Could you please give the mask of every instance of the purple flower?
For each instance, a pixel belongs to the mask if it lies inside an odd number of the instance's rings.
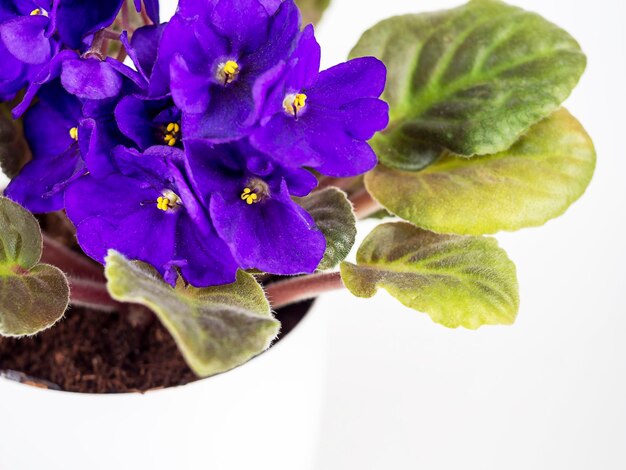
[[[17,92],[34,80],[41,69],[48,65],[55,55],[65,47],[76,50],[84,50],[91,42],[94,33],[112,24],[123,4],[123,0],[0,0],[0,55],[3,59],[3,66],[0,70],[0,101],[12,99]],[[159,9],[158,0],[144,0],[148,15],[156,24],[159,20]],[[134,0],[139,12],[142,0]]]
[[[60,77],[61,83],[66,90],[81,99],[102,100],[117,97],[123,88],[125,78],[132,75],[133,71],[116,60],[109,58],[104,62],[96,58],[82,59],[76,52],[67,50],[56,55],[37,75],[29,86],[21,103],[13,109],[13,115],[16,119],[27,110],[42,86]],[[121,72],[128,70],[125,75]]]
[[[309,169],[337,177],[357,175],[373,168],[377,159],[366,141],[388,124],[388,106],[379,99],[385,84],[385,67],[375,58],[357,59],[319,73],[320,50],[310,26],[300,33],[300,16],[293,0],[181,0],[177,13],[168,25],[147,26],[136,30],[130,43],[125,32],[119,38],[136,68],[131,68],[112,58],[80,57],[94,32],[111,23],[117,14],[122,1],[57,0],[28,16],[11,1],[0,0],[0,54],[5,46],[13,68],[0,71],[0,97],[11,96],[28,84],[23,101],[13,110],[15,118],[24,114],[25,133],[34,157],[7,189],[7,195],[35,212],[64,209],[77,228],[78,241],[85,252],[102,263],[109,249],[116,249],[128,257],[150,263],[173,285],[180,272],[189,283],[199,287],[234,282],[237,269],[257,269],[274,274],[291,275],[316,271],[327,244],[311,216],[292,199],[308,195],[318,182]],[[143,0],[149,17],[158,22],[158,0]],[[15,43],[18,37],[24,37],[26,46]]]
[[[10,99],[31,80],[56,52],[58,48],[57,42],[50,37],[54,31],[54,23],[49,17],[52,7],[50,2],[0,0],[0,57],[2,57],[2,68],[0,68],[0,100],[6,100]]]
[[[184,164],[183,153],[180,149],[164,146],[150,148],[142,154],[125,148],[117,148],[114,153],[119,173],[114,173],[102,179],[96,179],[91,174],[78,180],[66,191],[66,206],[67,214],[76,226],[78,240],[85,253],[102,263],[108,250],[115,249],[129,257],[149,263],[155,267],[169,283],[176,284],[177,268],[189,283],[197,287],[235,282],[237,265],[224,242],[218,237],[205,210],[193,194],[181,169]]]
[[[213,147],[204,140],[185,140],[187,163],[196,190],[210,210],[211,218],[219,236],[226,242],[239,266],[246,270],[254,268],[276,274],[288,275],[314,272],[323,256],[326,244],[323,234],[317,229],[311,216],[293,201],[291,196],[305,196],[316,186],[317,180],[312,174],[302,169],[289,170],[274,163],[265,156],[254,150],[245,140]]]
[[[315,39],[311,25],[303,31],[297,48],[289,62],[280,64],[256,82],[254,96],[259,109],[260,126],[251,136],[252,145],[286,166],[310,166],[323,174],[338,177],[346,177],[361,174],[373,168],[377,160],[375,154],[367,142],[376,133],[388,125],[388,105],[379,98],[385,87],[386,69],[383,63],[372,57],[355,59],[319,73],[320,49]]]
[[[122,34],[122,41],[141,75],[142,81],[136,92],[121,99],[115,109],[115,119],[120,130],[127,138],[131,140],[136,148],[144,150],[151,146],[160,145],[175,146],[182,149],[182,138],[181,127],[182,113],[168,94],[162,97],[151,97],[149,92],[153,69],[158,51],[155,46],[158,42],[161,36],[163,28],[150,26],[141,28],[136,31],[130,44],[126,41],[126,36]],[[162,77],[156,73],[152,81],[157,81]]]
[[[169,71],[172,95],[176,103],[183,112],[183,130],[186,136],[206,138],[216,142],[223,142],[236,139],[246,135],[254,124],[255,106],[252,92],[255,81],[282,60],[287,59],[293,50],[299,32],[300,20],[299,11],[292,0],[285,0],[271,15],[263,2],[256,0],[211,0],[201,16],[187,19],[179,15],[172,20],[163,35],[158,70],[162,73]]]
[[[64,51],[56,56],[38,75],[29,88],[22,103],[13,110],[17,116],[27,110],[24,123],[25,133],[33,154],[33,158],[7,188],[7,195],[34,212],[48,212],[63,209],[63,193],[71,182],[88,171],[98,176],[104,176],[116,170],[110,160],[110,151],[117,145],[131,142],[120,133],[113,115],[119,95],[136,89],[134,83],[119,71],[126,67],[114,61],[101,61],[97,59],[81,59],[74,51]],[[28,109],[35,96],[39,98],[36,104]]]
[[[156,145],[167,145],[182,148],[181,131],[181,113],[170,98],[166,98],[154,100],[147,99],[139,95],[129,95],[120,100],[115,109],[115,119],[120,130],[138,149],[143,150]]]
[[[32,152],[32,159],[10,183],[5,192],[7,196],[35,213],[49,212],[63,209],[64,205],[63,197],[65,189],[73,181],[87,172],[81,156],[81,147],[86,148],[89,144],[90,131],[82,125],[82,105],[79,99],[65,91],[57,80],[43,87],[39,94],[39,100],[26,114],[24,120],[25,135]]]

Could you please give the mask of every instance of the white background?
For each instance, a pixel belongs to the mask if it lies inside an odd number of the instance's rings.
[[[511,327],[487,327],[476,332],[446,329],[431,322],[426,315],[407,310],[382,292],[373,300],[358,300],[343,292],[325,296],[291,339],[309,337],[294,348],[288,337],[276,350],[231,373],[180,389],[135,396],[90,397],[41,391],[0,381],[0,469],[15,470],[39,468],[68,469],[182,468],[303,470],[307,465],[314,470],[561,470],[626,470],[626,287],[624,235],[626,210],[626,166],[623,151],[626,73],[624,29],[626,9],[623,1],[514,0],[516,4],[538,12],[567,29],[580,41],[590,60],[587,73],[567,104],[594,138],[598,153],[598,171],[586,195],[561,217],[543,227],[497,236],[518,266],[522,303],[517,323]],[[458,0],[335,0],[318,29],[325,67],[343,61],[363,30],[391,15],[457,6]],[[255,417],[248,411],[259,397],[263,403],[282,406],[282,410],[264,409]],[[316,454],[311,458],[297,446],[314,439],[317,435]],[[258,374],[265,366],[278,375],[268,386]],[[282,465],[289,450],[307,463]],[[232,465],[239,455],[248,453],[253,465]],[[242,374],[252,377],[245,387],[238,384]],[[224,459],[209,458],[222,447]],[[278,354],[290,344],[292,356]],[[323,402],[318,413],[319,389],[323,390]],[[328,330],[321,329],[319,319],[331,324]],[[328,352],[326,368],[317,365]],[[372,227],[362,226],[362,237]],[[173,11],[174,0],[165,5]],[[320,419],[307,418],[306,411]]]
[[[403,308],[382,292],[373,300],[356,300],[343,293],[325,297],[320,303],[333,312],[330,354],[331,370],[316,469],[470,469],[483,470],[626,469],[626,258],[626,157],[624,149],[626,98],[626,3],[622,0],[579,1],[513,0],[515,4],[539,13],[568,30],[580,42],[588,57],[588,69],[566,106],[579,118],[595,141],[598,155],[597,171],[588,192],[564,216],[541,227],[497,236],[518,267],[522,304],[516,324],[511,327],[488,327],[475,332],[446,329],[432,323],[427,316]],[[326,67],[343,60],[364,29],[391,15],[452,7],[462,3],[457,0],[335,0],[318,29]]]

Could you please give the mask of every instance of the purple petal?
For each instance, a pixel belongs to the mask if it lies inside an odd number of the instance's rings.
[[[181,217],[178,227],[178,242],[176,252],[177,259],[185,261],[177,263],[185,280],[195,287],[204,287],[235,282],[238,266],[227,245],[223,242],[207,219],[207,223],[210,228],[209,233],[205,230],[199,232],[197,222],[188,217]]]
[[[296,62],[289,74],[287,85],[299,91],[312,87],[317,81],[319,74],[321,58],[321,48],[315,37],[313,25],[307,25],[301,33],[297,47],[291,59]]]
[[[320,110],[311,105],[305,115],[297,121],[291,117],[278,115],[252,136],[251,141],[254,146],[286,166],[309,166],[326,175],[337,177],[346,177],[358,175],[371,170],[377,163],[376,155],[368,144],[352,136],[346,126],[345,116],[340,112],[329,110]]]
[[[32,70],[33,68],[26,65],[8,53],[1,40],[0,43],[0,57],[3,57],[3,67],[0,68],[0,101],[9,101],[19,90],[23,88],[34,73]]]
[[[243,163],[240,156],[236,152],[234,147],[226,145],[214,146],[207,141],[200,139],[190,139],[185,141],[186,157],[186,164],[195,186],[202,197],[209,193],[217,191],[222,192],[227,192],[243,183]]]
[[[195,54],[202,51],[202,46],[199,44],[195,34],[195,29],[196,19],[186,19],[177,13],[164,28],[159,45],[157,58],[153,68],[150,84],[150,96],[163,96],[170,93],[170,66],[173,56],[183,51],[191,51]]]
[[[146,107],[146,102],[132,95],[123,98],[118,104],[115,109],[115,115],[120,131],[127,137],[135,142],[139,148],[146,149],[155,143],[154,131],[152,121]]]
[[[62,51],[54,57],[52,59],[48,64],[39,71],[36,77],[30,85],[21,103],[13,109],[12,114],[15,119],[18,119],[28,108],[32,102],[40,88],[46,83],[56,78],[60,75],[63,63],[68,60],[75,59],[79,56],[73,51]]]
[[[88,169],[90,173],[99,178],[105,177],[115,171],[116,169],[111,160],[110,153],[113,148],[120,143],[118,128],[112,115],[110,119],[102,119],[98,120],[91,118],[86,118],[81,121],[81,126],[79,131],[87,136],[83,144],[81,139],[81,150]]]
[[[116,166],[126,176],[143,181],[157,187],[173,183],[171,162],[175,166],[183,166],[184,155],[182,150],[167,146],[154,146],[149,148],[143,153],[133,149],[129,149],[118,145],[113,151]]]
[[[306,124],[282,113],[275,116],[264,126],[255,131],[250,139],[254,147],[270,156],[283,165],[293,167],[309,166],[314,168],[322,164],[323,160],[332,156],[323,154],[318,150],[317,141],[329,138],[328,136],[310,131]]]
[[[32,152],[36,157],[51,156],[57,156],[65,151],[75,142],[69,133],[70,129],[78,126],[81,118],[82,111],[80,102],[74,97],[65,92],[58,84],[54,83],[42,89],[40,101],[27,112],[24,118],[24,128],[26,137]]]
[[[230,248],[235,258],[242,268],[257,269],[276,274],[289,275],[312,272],[316,269],[324,254],[326,242],[322,233],[316,228],[311,216],[294,203],[289,196],[286,183],[282,183],[279,193],[264,201],[249,205],[238,197],[226,199],[217,194],[213,196],[210,203],[211,215],[218,233]]]
[[[238,51],[255,50],[265,41],[267,33],[267,25],[269,16],[264,6],[257,0],[217,0],[214,8],[212,12],[210,22],[221,35],[230,39],[234,50]]]
[[[244,81],[234,86],[227,87],[220,92],[212,95],[205,113],[183,114],[183,134],[188,138],[204,138],[216,143],[236,140],[246,135],[250,130],[250,117],[255,111],[250,89]],[[188,93],[185,99],[189,99],[195,96],[199,101],[202,95],[198,93],[194,94]],[[183,109],[181,103],[177,100],[177,105]]]
[[[50,59],[52,51],[50,41],[45,35],[46,26],[48,25],[49,19],[42,15],[36,15],[32,16],[20,16],[1,24],[0,27],[0,38],[9,52],[15,57],[21,61],[28,64],[42,64]]]
[[[386,66],[379,60],[371,56],[354,59],[321,72],[315,87],[308,92],[309,99],[320,104],[327,104],[336,108],[355,100],[368,97],[377,98],[381,95],[385,87],[386,79]]]
[[[137,68],[141,70],[144,75],[149,77],[152,73],[155,63],[157,59],[158,49],[166,24],[162,24],[155,26],[145,26],[138,29],[134,32],[131,41],[131,46],[129,50],[129,54],[133,51],[131,56]]]
[[[159,25],[160,21],[159,0],[144,0],[144,2],[148,16],[153,23]]]
[[[355,139],[366,141],[372,138],[376,132],[383,130],[387,127],[389,120],[389,105],[385,102],[379,99],[373,98],[363,98],[344,105],[340,111],[342,121],[348,134]]]
[[[82,99],[100,100],[117,96],[122,88],[123,81],[119,73],[107,62],[103,62],[96,59],[81,59],[77,60],[67,60],[63,65],[61,75],[61,81],[65,89],[71,93]]]
[[[74,183],[66,192],[65,198],[67,214],[77,227],[78,242],[87,254],[101,263],[109,249],[116,249],[128,257],[150,263],[162,273],[165,271],[164,266],[173,259],[175,247],[176,226],[182,211],[162,211],[157,208],[156,201],[161,194],[152,187],[141,188],[134,179],[116,175],[112,175],[104,179],[97,180],[90,176],[82,178]]]
[[[214,79],[205,73],[199,74],[192,72],[184,58],[180,55],[174,55],[170,68],[172,91],[172,96],[177,106],[186,113],[205,113],[209,104],[209,95],[208,90]]]
[[[66,151],[56,155],[41,158],[35,157],[21,170],[17,177],[13,178],[5,191],[6,196],[19,203],[32,212],[37,213],[45,213],[60,210],[64,208],[63,189],[76,178],[85,174],[85,167],[80,156],[78,145],[74,142]]]

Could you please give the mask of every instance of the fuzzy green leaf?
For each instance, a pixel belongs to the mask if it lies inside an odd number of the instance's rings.
[[[296,0],[296,3],[300,9],[302,16],[302,21],[305,26],[310,23],[317,24],[320,20],[324,12],[330,4],[330,0]]]
[[[531,126],[557,109],[576,85],[586,66],[586,59],[578,44],[568,33],[539,16],[496,0],[473,0],[464,6],[444,11],[395,17],[383,21],[365,33],[352,52],[351,57],[370,55],[380,58],[388,67],[388,82],[383,97],[390,105],[391,120],[387,131],[373,139],[380,159],[387,166],[410,171],[425,166],[440,147],[465,156],[492,154],[507,149]]]
[[[42,252],[42,240],[40,228],[34,216],[17,204],[5,198],[0,198],[0,336],[20,336],[31,335],[48,328],[62,317],[69,303],[69,286],[64,274],[58,268],[44,264],[39,264]]]
[[[320,270],[328,270],[333,268],[347,257],[354,244],[356,236],[356,220],[352,206],[345,193],[337,188],[331,187],[311,194],[306,197],[297,199],[297,203],[310,213],[320,231],[324,234],[327,244],[325,254],[318,268]]]
[[[244,363],[268,348],[279,332],[280,323],[272,316],[270,306],[261,287],[251,275],[242,271],[238,271],[236,283],[200,289],[185,285],[181,278],[175,288],[165,283],[152,267],[147,264],[128,260],[115,251],[110,251],[106,259],[106,274],[109,292],[114,299],[124,302],[138,303],[152,309],[172,335],[191,369],[200,377],[206,377],[230,370]]]
[[[407,307],[429,314],[433,321],[452,328],[461,327],[475,329],[483,325],[510,324],[514,322],[519,306],[518,287],[515,266],[494,239],[485,237],[471,237],[452,235],[441,235],[426,231],[404,222],[381,224],[366,238],[357,253],[357,265],[345,262],[341,266],[342,279],[349,290],[358,297],[372,297],[380,287],[385,289]]]
[[[592,141],[578,121],[566,109],[561,109],[531,128],[527,134],[508,150],[492,155],[466,159],[447,153],[435,163],[420,172],[404,172],[380,166],[366,176],[367,188],[376,199],[391,212],[419,226],[436,232],[479,235],[495,233],[502,230],[512,231],[527,227],[538,226],[560,215],[584,193],[593,175],[596,157]]]

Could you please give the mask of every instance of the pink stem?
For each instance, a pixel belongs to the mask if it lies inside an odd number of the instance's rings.
[[[123,29],[129,32],[130,35],[132,31],[130,27],[129,14],[129,9],[127,1],[125,1],[122,6],[121,15],[121,20]]]
[[[360,191],[354,195],[350,197],[351,202],[352,201],[357,219],[363,219],[375,213],[382,208],[380,204],[372,198],[372,197],[365,188]]]
[[[278,309],[297,302],[314,298],[323,293],[344,288],[344,286],[339,272],[321,273],[304,276],[296,277],[270,284],[266,288],[266,293],[273,308]]]
[[[75,306],[86,307],[105,312],[109,312],[120,311],[124,306],[110,297],[105,284],[101,282],[77,278],[70,276],[68,278],[70,286],[71,300],[71,304]]]
[[[84,256],[68,248],[44,233],[43,234],[43,247],[42,262],[56,266],[68,275],[102,283],[106,282],[102,267]]]

